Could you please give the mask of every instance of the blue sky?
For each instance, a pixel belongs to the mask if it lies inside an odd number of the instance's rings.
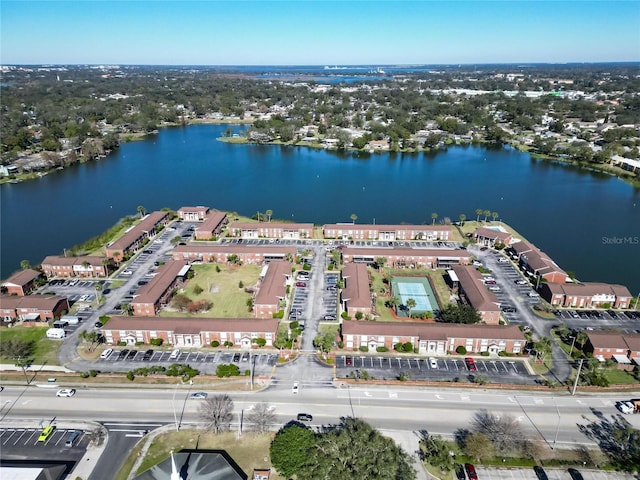
[[[0,64],[32,64],[53,63],[76,64],[272,65],[400,64],[640,61],[640,1],[508,1],[336,1],[178,1],[56,1],[0,0]]]

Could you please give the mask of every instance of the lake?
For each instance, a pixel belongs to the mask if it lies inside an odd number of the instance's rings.
[[[249,216],[272,209],[274,218],[300,222],[324,223],[351,222],[351,214],[357,214],[357,223],[432,223],[432,212],[457,222],[462,212],[471,220],[478,208],[491,210],[547,253],[566,271],[574,271],[580,280],[625,284],[635,296],[640,290],[640,190],[605,174],[582,170],[572,166],[541,161],[510,148],[454,147],[434,154],[356,154],[267,145],[235,145],[217,141],[228,125],[195,125],[190,127],[165,129],[143,141],[126,144],[106,158],[51,173],[37,180],[0,186],[1,276],[6,279],[25,258],[37,265],[45,257],[99,234],[127,214],[135,214],[138,204],[151,211],[165,207],[176,209],[185,205],[204,205]],[[231,126],[236,131],[242,131],[243,126]]]

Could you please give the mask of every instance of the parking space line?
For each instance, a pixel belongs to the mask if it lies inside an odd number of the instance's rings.
[[[61,430],[62,433],[59,438],[57,442],[56,440],[55,446],[57,446],[60,441],[64,438],[66,433],[67,433],[67,430]]]
[[[37,430],[33,430],[27,439],[24,444],[25,446],[30,442],[31,438],[33,438],[34,435],[38,435]]]
[[[23,430],[19,437],[16,440],[13,444],[14,445],[16,445],[24,435],[26,432],[27,434],[27,430]]]

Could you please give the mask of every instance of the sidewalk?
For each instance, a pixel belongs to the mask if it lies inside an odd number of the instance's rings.
[[[419,438],[416,432],[412,432],[391,430],[379,430],[381,434],[392,439],[406,452],[410,455],[413,461],[413,465],[416,471],[416,480],[432,480],[433,478],[424,467],[418,455],[419,448],[418,446]]]

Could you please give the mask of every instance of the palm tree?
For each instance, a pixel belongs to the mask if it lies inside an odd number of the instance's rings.
[[[137,212],[140,214],[140,218],[142,218],[144,216],[144,212],[146,211],[145,207],[141,205],[140,204],[137,208]]]
[[[488,221],[487,220],[487,218],[491,213],[491,211],[489,210],[484,210],[483,212],[484,218],[484,222]]]
[[[408,307],[409,311],[409,318],[411,318],[411,313],[413,308],[415,308],[416,304],[416,300],[412,298],[408,298],[406,302],[406,306]]]
[[[432,220],[432,225],[434,225],[437,218],[438,218],[438,214],[435,212],[431,214]]]
[[[358,218],[356,214],[354,212],[350,217],[353,222],[354,225],[355,223],[355,222],[357,219]]]
[[[477,223],[479,223],[479,218],[483,213],[483,209],[476,209],[475,212],[477,215]]]
[[[462,226],[464,226],[464,223],[466,219],[466,215],[464,214],[460,214],[459,216]]]
[[[494,222],[499,216],[498,212],[492,212],[491,216],[492,216]]]
[[[272,214],[273,214],[273,211],[269,209],[268,208],[265,213],[268,218],[268,222],[270,222]]]
[[[389,306],[395,310],[398,305],[400,305],[400,299],[396,296],[392,296],[388,301]]]

